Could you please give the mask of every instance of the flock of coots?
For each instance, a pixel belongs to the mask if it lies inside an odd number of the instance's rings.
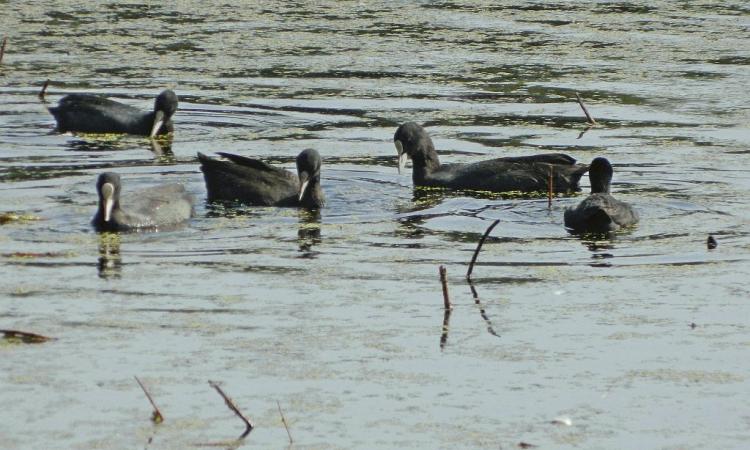
[[[592,193],[578,205],[567,209],[564,214],[564,225],[573,232],[609,232],[638,223],[638,214],[630,205],[611,196],[610,187],[613,171],[610,162],[604,157],[595,158],[590,165],[579,164],[570,156],[558,153],[499,158],[466,164],[441,164],[431,139],[423,127],[413,122],[407,122],[398,127],[393,138],[397,150],[399,173],[404,167],[408,158],[412,161],[412,177],[414,185],[452,189],[503,192],[515,191],[528,192],[546,191],[551,185],[556,193],[565,193],[580,190],[579,179],[588,170]],[[218,153],[223,159],[198,154],[206,185],[208,201],[228,201],[251,205],[315,208],[324,207],[325,200],[320,184],[322,158],[315,149],[306,149],[296,157],[297,175],[259,160],[226,153]],[[175,225],[188,220],[192,214],[193,199],[180,184],[159,185],[120,197],[122,187],[119,175],[109,172],[100,175],[97,184],[99,204],[92,223],[99,231],[123,231],[160,228]],[[174,91],[166,90],[157,95],[153,111],[147,112],[95,95],[71,93],[60,100],[58,106],[49,108],[60,132],[125,133],[154,137],[175,130],[171,118],[177,109],[178,99]]]

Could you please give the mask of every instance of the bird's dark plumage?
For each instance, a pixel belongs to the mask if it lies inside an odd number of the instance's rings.
[[[88,94],[71,94],[60,99],[58,106],[49,108],[50,113],[56,118],[58,131],[63,132],[111,133],[123,133],[150,136],[172,132],[174,128],[171,118],[177,109],[178,101],[176,94],[171,90],[165,90],[158,95],[155,101],[154,110],[150,112],[144,112],[138,109],[100,96]]]
[[[99,198],[98,209],[92,221],[93,226],[99,231],[120,231],[153,230],[177,225],[189,219],[193,212],[193,198],[181,184],[171,184],[155,186],[128,194],[121,199],[121,180],[118,174],[110,172],[100,174],[97,183],[97,190]]]
[[[411,159],[413,164],[413,172],[412,176],[414,185],[500,192],[516,191],[529,192],[548,190],[550,170],[553,175],[553,191],[563,193],[580,190],[579,181],[587,169],[586,165],[576,163],[575,159],[565,154],[543,154],[519,157],[506,157],[466,164],[441,164],[431,139],[423,127],[413,122],[406,122],[399,127],[393,137],[399,157],[399,170],[404,167],[407,157]]]
[[[325,202],[320,185],[321,157],[315,149],[308,149],[301,152],[296,159],[298,176],[281,168],[272,166],[259,160],[232,154],[218,152],[227,160],[220,160],[198,153],[208,193],[208,201],[234,201],[250,205],[301,207],[313,209],[322,207]]]
[[[598,157],[593,160],[589,168],[589,175],[591,186],[591,194],[576,206],[566,209],[564,216],[565,227],[575,232],[583,232],[604,233],[617,230],[624,227],[635,225],[640,220],[637,212],[627,203],[615,199],[610,193],[610,185],[613,173],[612,166],[606,158]]]

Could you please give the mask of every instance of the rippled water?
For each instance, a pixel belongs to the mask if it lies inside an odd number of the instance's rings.
[[[0,328],[25,330],[58,338],[42,345],[0,343],[0,448],[181,448],[214,444],[280,449],[289,442],[275,402],[280,402],[298,448],[517,448],[522,442],[548,448],[745,448],[748,444],[748,317],[750,154],[750,70],[750,7],[740,0],[720,2],[375,2],[227,2],[209,7],[200,2],[103,4],[92,2],[1,2],[0,31],[9,37],[0,73],[0,211],[25,217],[0,225]],[[496,156],[563,151],[585,162],[604,154],[615,164],[614,195],[635,204],[643,220],[637,229],[607,238],[569,236],[562,226],[562,211],[580,198],[521,199],[414,190],[409,175],[397,175],[393,131],[405,119],[425,123],[444,162],[468,162]],[[260,157],[292,169],[294,155],[311,146],[324,156],[323,186],[329,202],[320,215],[278,208],[224,209],[208,206],[195,152],[225,151]],[[36,92],[50,78],[47,105],[69,92],[99,92],[146,110],[159,91],[169,86],[181,96],[174,138],[157,151],[140,136],[60,136]],[[123,175],[125,190],[179,180],[199,199],[194,220],[181,229],[157,233],[98,235],[91,230],[97,173],[111,169]],[[257,426],[244,442],[231,442],[244,428],[206,382],[216,379]],[[484,246],[474,271],[476,298],[463,277],[479,237],[494,218],[501,221]],[[134,374],[148,386],[167,420],[156,427]],[[446,264],[454,310],[445,318],[437,269]],[[587,131],[575,92],[581,94],[599,125]],[[705,248],[709,233],[718,239],[718,249]]]

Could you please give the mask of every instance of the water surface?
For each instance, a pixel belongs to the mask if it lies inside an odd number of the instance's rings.
[[[298,448],[515,448],[522,442],[548,448],[744,448],[748,441],[748,317],[750,154],[749,64],[750,10],[744,2],[452,2],[228,2],[208,8],[193,0],[171,5],[41,1],[33,4],[3,2],[0,29],[9,36],[0,76],[0,213],[14,212],[28,219],[0,224],[0,328],[20,329],[58,338],[40,345],[1,344],[0,448],[181,448],[231,442],[244,428],[206,381],[216,380],[258,426],[240,446],[283,449],[288,441],[275,402],[281,403]],[[634,230],[607,238],[570,236],[562,226],[563,210],[581,198],[514,198],[415,190],[408,174],[398,175],[392,133],[406,119],[426,124],[444,162],[469,162],[491,157],[561,151],[585,162],[603,154],[615,164],[614,194],[638,208],[643,222]],[[236,152],[292,168],[294,155],[312,146],[324,157],[323,182],[329,205],[319,214],[276,208],[221,209],[207,204],[195,152]],[[181,96],[174,137],[157,152],[144,137],[60,135],[36,92],[50,78],[47,105],[70,92],[101,93],[147,110],[160,90],[171,87]],[[182,228],[156,233],[111,235],[92,232],[96,176],[107,169],[119,172],[128,191],[163,182],[183,182],[198,199],[195,218]],[[475,296],[463,276],[478,240],[492,220],[501,220],[484,247],[474,270]],[[437,273],[439,264],[447,266],[454,309],[446,321]],[[134,374],[148,386],[167,420],[156,427]],[[575,94],[580,92],[599,125],[587,131]],[[710,233],[720,242],[711,252],[705,242]]]

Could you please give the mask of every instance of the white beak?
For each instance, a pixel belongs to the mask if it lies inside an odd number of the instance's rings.
[[[111,216],[112,210],[114,206],[114,186],[110,183],[106,183],[102,185],[101,191],[104,202],[104,221],[109,223]]]
[[[156,111],[155,113],[154,122],[150,135],[151,139],[152,138],[157,134],[164,123],[165,122],[164,113],[163,111]]]
[[[309,184],[309,180],[305,180],[301,185],[299,193],[299,197],[298,200],[300,201],[302,200],[304,196],[306,191]]]
[[[400,140],[396,140],[394,143],[397,150],[398,156],[398,173],[400,174],[403,168],[405,168],[408,157],[408,154],[403,151],[403,145]]]

